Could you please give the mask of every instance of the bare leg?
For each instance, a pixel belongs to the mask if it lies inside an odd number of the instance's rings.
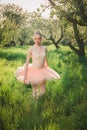
[[[39,86],[40,87],[39,96],[43,95],[46,91],[46,81],[46,80],[42,82],[44,83],[40,83]]]
[[[37,99],[37,84],[32,84],[32,91],[33,99]]]

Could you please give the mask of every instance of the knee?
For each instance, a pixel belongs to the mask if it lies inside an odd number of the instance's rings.
[[[44,83],[40,85],[41,92],[42,91],[44,91],[44,93],[46,89],[46,85]]]
[[[40,84],[38,85],[42,86],[45,86],[46,84],[46,80],[45,80]]]
[[[35,84],[31,86],[33,87],[32,88],[34,91],[37,90],[37,85]]]
[[[46,80],[44,80],[43,83],[46,84]]]

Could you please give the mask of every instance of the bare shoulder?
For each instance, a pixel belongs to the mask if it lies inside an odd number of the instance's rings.
[[[29,50],[32,50],[33,46],[31,46],[27,49]]]
[[[28,49],[28,52],[31,52],[33,47],[34,46],[30,46]]]
[[[42,46],[46,51],[47,47],[46,46],[42,45]]]

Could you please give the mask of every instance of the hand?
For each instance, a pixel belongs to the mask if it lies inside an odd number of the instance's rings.
[[[48,64],[46,64],[43,66],[47,68],[48,66]]]
[[[48,67],[48,63],[46,58],[45,56],[44,62],[44,66],[47,67]]]
[[[48,67],[48,63],[47,65],[44,66],[47,67]]]
[[[27,79],[27,77],[24,77],[23,82],[26,83]]]

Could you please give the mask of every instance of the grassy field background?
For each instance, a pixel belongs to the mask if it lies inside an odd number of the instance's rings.
[[[86,55],[85,59],[84,57],[77,58],[79,57],[75,54],[74,54],[72,50],[68,47],[61,46],[60,50],[56,50],[54,46],[50,45],[51,46],[47,46],[48,52],[47,56],[48,58],[48,62],[49,66],[59,73],[61,77],[61,79],[59,80],[47,81],[46,86],[46,94],[43,96],[39,98],[37,102],[33,102],[32,99],[32,94],[31,85],[26,85],[21,83],[15,79],[14,74],[15,70],[20,66],[24,64],[26,58],[27,50],[29,46],[25,46],[21,47],[21,46],[0,49],[0,130],[87,130],[87,55]],[[86,52],[87,54],[87,49],[86,48]],[[32,60],[29,61],[32,62]]]

